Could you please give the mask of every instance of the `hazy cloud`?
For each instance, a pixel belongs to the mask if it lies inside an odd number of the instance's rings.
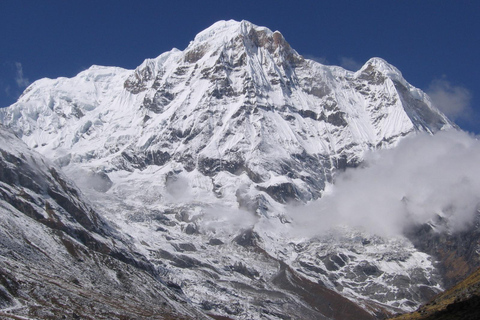
[[[185,202],[192,199],[192,193],[191,188],[187,179],[187,178],[180,176],[169,177],[166,181],[166,185],[165,185],[167,193],[170,195],[169,200],[173,202]]]
[[[203,231],[212,232],[218,235],[226,237],[230,236],[239,232],[240,230],[252,228],[258,222],[258,218],[253,213],[239,209],[229,207],[215,206],[214,207],[208,208],[197,222],[202,227]]]
[[[28,79],[24,76],[23,71],[21,63],[13,62],[9,61],[5,61],[0,64],[0,107],[5,107],[13,103],[18,97],[25,88],[27,86],[30,84]]]
[[[340,57],[340,66],[348,70],[355,71],[359,70],[362,66],[363,65],[352,58],[348,57]]]
[[[29,79],[24,76],[23,71],[23,67],[21,63],[19,62],[15,62],[15,66],[16,70],[15,79],[16,83],[19,88],[24,88],[28,86],[30,84]]]
[[[435,106],[446,115],[453,120],[460,118],[468,117],[472,112],[470,104],[472,95],[469,90],[463,87],[452,85],[444,76],[441,79],[437,79],[432,82],[426,92],[431,98]]]
[[[304,55],[305,60],[306,59],[309,59],[325,65],[329,64],[329,63],[326,57],[325,57],[310,55],[306,54],[308,55]]]
[[[475,138],[463,132],[452,131],[439,133],[433,136],[420,134],[412,138],[405,138],[395,149],[378,151],[367,156],[364,167],[351,169],[339,175],[335,184],[324,197],[306,207],[292,208],[289,213],[292,222],[299,234],[315,236],[341,225],[359,228],[379,235],[388,236],[401,234],[404,229],[412,225],[434,221],[441,216],[451,230],[459,230],[471,223],[480,202],[480,142]]]
[[[4,91],[6,95],[6,96],[10,96],[11,94],[11,87],[8,85],[4,87]]]

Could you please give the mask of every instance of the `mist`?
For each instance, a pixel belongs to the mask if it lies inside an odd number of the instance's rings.
[[[252,228],[259,221],[258,217],[252,213],[244,210],[226,207],[216,205],[207,209],[201,217],[199,223],[204,232],[211,232],[211,233],[227,237],[239,233],[237,231]]]
[[[168,200],[174,203],[179,203],[191,201],[193,196],[188,180],[184,177],[180,176],[176,176],[173,178],[168,178],[165,185],[168,196],[169,194]]]
[[[445,228],[452,232],[464,229],[472,223],[480,202],[480,142],[474,137],[464,132],[456,131],[447,131],[433,135],[421,134],[402,140],[397,147],[389,150],[380,150],[367,154],[364,164],[360,168],[349,169],[337,176],[335,184],[328,187],[323,197],[304,207],[292,207],[287,211],[292,223],[294,232],[306,236],[316,236],[339,226],[345,226],[359,229],[382,236],[392,236],[401,235],[403,231],[413,225],[442,220]]]

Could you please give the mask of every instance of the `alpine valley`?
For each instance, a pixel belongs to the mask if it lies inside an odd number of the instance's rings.
[[[144,62],[133,71],[115,67],[93,66],[72,78],[42,79],[32,83],[14,105],[0,110],[0,317],[15,319],[348,319],[383,319],[397,313],[412,311],[480,266],[479,230],[476,223],[458,233],[438,227],[442,220],[416,225],[400,236],[389,237],[345,226],[306,237],[295,225],[293,213],[326,194],[340,172],[361,166],[368,152],[395,148],[405,137],[459,129],[433,106],[429,96],[406,81],[398,70],[380,58],[371,58],[356,72],[306,59],[289,46],[281,33],[243,21],[220,21],[198,34],[184,51],[174,49]]]

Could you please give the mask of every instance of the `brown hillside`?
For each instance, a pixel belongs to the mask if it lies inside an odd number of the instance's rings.
[[[399,320],[451,320],[455,319],[468,320],[475,320],[480,319],[480,269],[477,269],[476,271],[465,279],[446,291],[436,296],[433,300],[421,307],[415,312],[398,316],[392,319]]]

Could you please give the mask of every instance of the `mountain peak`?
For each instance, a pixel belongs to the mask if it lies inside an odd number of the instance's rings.
[[[401,72],[394,66],[389,63],[385,60],[381,58],[377,57],[372,57],[355,73],[359,75],[362,74],[370,74],[373,72],[379,72],[384,76],[390,78],[395,81],[402,83],[405,87],[407,83],[403,77]]]
[[[272,32],[269,28],[258,26],[246,20],[238,21],[233,20],[223,21],[223,20],[213,24],[212,26],[197,34],[194,40],[189,45],[186,51],[190,51],[192,48],[199,47],[203,47],[207,46],[211,48],[215,48],[228,46],[229,43],[236,42],[240,45],[250,47],[266,48],[271,53],[280,47],[290,50],[290,47],[280,32],[278,31]]]
[[[251,29],[260,29],[272,33],[272,31],[265,27],[261,27],[257,26],[250,22],[245,20],[240,21],[232,20],[222,20],[215,23],[209,27],[202,31],[198,33],[195,37],[193,42],[216,41],[212,39],[221,39],[233,37],[239,34],[247,35]]]

